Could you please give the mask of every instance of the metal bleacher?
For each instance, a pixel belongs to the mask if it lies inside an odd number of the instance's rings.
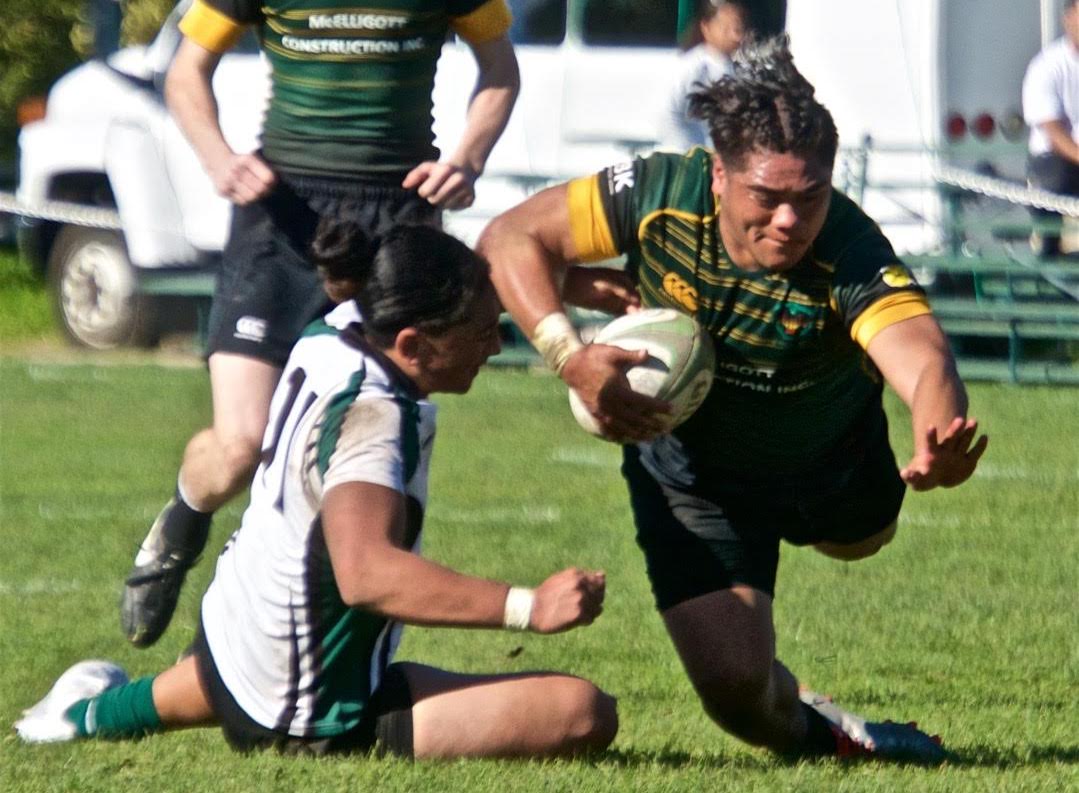
[[[948,336],[964,379],[1018,383],[1079,384],[1079,254],[1046,257],[1036,255],[1030,244],[1032,233],[1060,232],[1060,221],[1031,221],[1026,205],[1006,198],[1022,192],[1026,185],[969,169],[962,185],[914,179],[872,181],[871,174],[874,158],[896,152],[865,139],[859,147],[845,151],[838,172],[841,187],[859,201],[872,189],[885,196],[914,190],[931,191],[939,197],[940,215],[934,223],[938,243],[926,253],[902,256],[928,294],[933,311]],[[954,152],[909,149],[906,153],[946,162]],[[1012,143],[1009,155],[1021,162],[1026,147]],[[1008,157],[1006,148],[995,153]],[[921,216],[912,221],[926,223]]]
[[[1046,260],[1024,257],[970,259],[940,256],[905,257],[919,275],[931,274],[934,282],[927,287],[934,312],[951,341],[963,375],[969,379],[998,380],[1016,383],[1079,383],[1079,302],[1074,295],[1079,289],[1079,261]]]

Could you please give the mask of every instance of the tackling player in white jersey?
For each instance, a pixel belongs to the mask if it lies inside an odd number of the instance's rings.
[[[418,556],[436,409],[425,397],[432,392],[465,393],[486,359],[498,351],[498,305],[485,262],[460,242],[433,228],[406,225],[370,241],[358,226],[323,220],[311,252],[334,294],[354,296],[308,330],[291,354],[272,404],[263,457],[240,528],[220,555],[214,580],[204,598],[193,654],[157,676],[129,683],[122,669],[102,661],[81,662],[67,671],[44,699],[15,726],[28,741],[135,737],[167,729],[219,723],[230,745],[241,750],[266,747],[324,753],[376,750],[417,757],[568,755],[607,747],[618,727],[614,700],[587,681],[566,675],[463,676],[412,663],[391,663],[402,623],[521,629],[550,634],[593,622],[602,609],[604,574],[563,569],[532,590],[467,576]]]

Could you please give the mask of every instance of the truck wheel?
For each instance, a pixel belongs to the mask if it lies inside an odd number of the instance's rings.
[[[116,231],[70,226],[64,226],[57,235],[48,258],[48,278],[57,317],[66,336],[76,345],[96,349],[109,349],[125,345],[149,346],[157,341],[150,302],[146,296],[137,294],[134,269],[129,260],[121,234]]]

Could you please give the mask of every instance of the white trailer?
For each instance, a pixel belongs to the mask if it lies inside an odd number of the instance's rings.
[[[1061,0],[787,0],[787,26],[797,64],[835,117],[842,146],[850,150],[869,138],[868,183],[862,202],[868,213],[878,219],[901,252],[931,252],[955,239],[947,230],[948,206],[937,178],[945,165],[968,172],[1023,182],[1027,131],[1021,118],[1020,89],[1027,64],[1041,47],[1060,34]]]

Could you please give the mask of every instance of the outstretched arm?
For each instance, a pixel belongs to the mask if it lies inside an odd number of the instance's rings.
[[[406,189],[415,188],[420,196],[434,204],[449,209],[458,209],[470,206],[475,198],[474,183],[484,169],[490,153],[507,124],[519,91],[520,79],[516,56],[508,37],[504,36],[493,40],[470,45],[479,67],[478,79],[469,105],[464,132],[453,154],[441,162],[424,162],[412,169],[401,184]]]
[[[977,420],[967,418],[967,396],[945,337],[935,318],[927,313],[885,327],[870,342],[866,351],[889,384],[910,408],[914,440],[914,456],[901,471],[902,478],[914,489],[918,491],[959,485],[971,476],[988,443],[988,437],[984,435],[974,442],[977,431]]]
[[[400,493],[384,486],[362,482],[350,482],[332,487],[325,495],[322,511],[324,533],[338,588],[345,604],[381,614],[404,623],[469,627],[502,627],[517,607],[512,601],[507,605],[510,588],[507,584],[465,575],[423,558],[403,547],[406,534],[406,498]],[[606,582],[603,573],[568,569],[550,576],[534,590],[531,610],[521,614],[529,629],[542,633],[555,633],[591,623],[601,614]]]
[[[206,49],[190,39],[184,38],[166,75],[165,96],[170,111],[195,151],[218,193],[239,205],[253,202],[269,192],[276,180],[274,172],[258,155],[251,153],[236,153],[228,145],[220,128],[217,103],[212,90],[212,78],[222,55]]]

